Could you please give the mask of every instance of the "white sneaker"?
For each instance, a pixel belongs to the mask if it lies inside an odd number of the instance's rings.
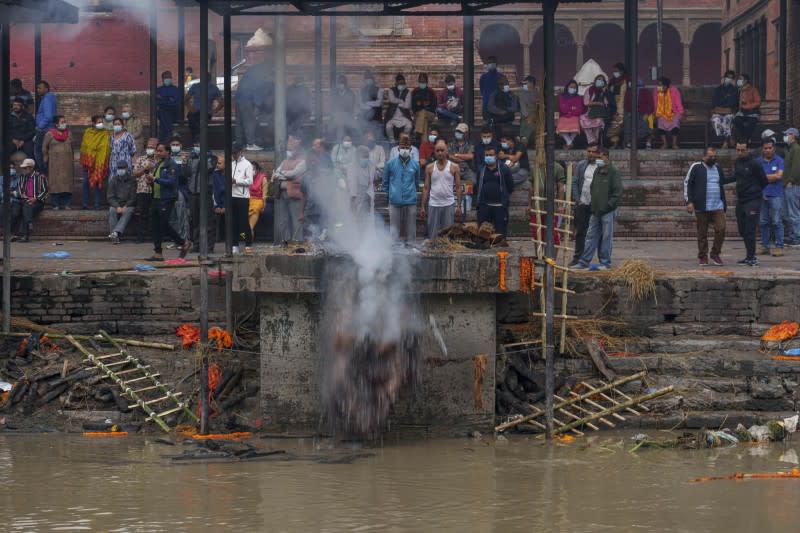
[[[233,246],[232,249],[232,254],[239,254],[239,247],[237,246]]]
[[[246,151],[262,151],[265,149],[255,144],[248,144],[246,147]]]

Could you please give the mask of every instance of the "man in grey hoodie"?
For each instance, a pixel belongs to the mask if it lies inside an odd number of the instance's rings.
[[[119,161],[115,172],[108,184],[107,197],[109,204],[109,225],[111,233],[109,234],[112,244],[120,244],[120,237],[124,232],[135,211],[137,185],[136,180],[132,175],[126,161]]]

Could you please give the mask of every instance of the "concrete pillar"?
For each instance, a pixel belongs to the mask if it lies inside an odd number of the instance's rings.
[[[287,88],[286,77],[286,17],[281,15],[276,17],[274,48],[275,76],[275,85],[274,140],[275,166],[282,160],[285,147],[287,130],[286,113],[286,92]]]
[[[0,21],[0,50],[4,51],[0,56],[0,101],[5,106],[0,114],[0,139],[9,139],[9,113],[4,112],[7,108],[9,99],[10,69],[10,21]],[[3,238],[3,270],[2,291],[3,295],[2,310],[2,327],[4,332],[10,332],[11,300],[11,259],[11,209],[2,209]],[[6,173],[10,165],[10,154],[4,145],[0,151],[0,172]],[[10,179],[3,179],[2,184],[3,198],[10,199]]]
[[[576,52],[576,71],[580,69],[583,65],[584,61],[584,50],[583,52],[585,37],[583,29],[583,23],[581,19],[577,19],[577,30],[575,34]]]
[[[523,43],[521,44],[523,51],[523,78],[530,74],[530,43]]]
[[[690,81],[690,44],[684,42],[683,47],[683,80],[682,85],[689,86],[691,82]]]

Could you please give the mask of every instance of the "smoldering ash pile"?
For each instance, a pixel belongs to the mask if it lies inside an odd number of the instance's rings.
[[[329,231],[325,249],[332,254],[323,277],[323,293],[321,329],[319,337],[323,405],[327,421],[334,430],[361,435],[375,433],[381,429],[393,406],[404,390],[412,390],[419,378],[420,342],[422,330],[418,297],[411,292],[412,255],[403,251],[393,252],[392,239],[381,220],[376,219],[372,212],[358,217],[341,198],[347,193],[332,179],[329,186],[321,185],[313,194],[323,196],[318,201]]]

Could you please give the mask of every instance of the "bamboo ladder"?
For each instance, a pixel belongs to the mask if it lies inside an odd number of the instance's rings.
[[[160,374],[151,372],[151,365],[143,365],[139,359],[129,354],[126,348],[112,338],[104,331],[100,329],[99,335],[114,347],[115,352],[102,355],[96,355],[88,350],[76,339],[68,334],[65,338],[85,356],[84,363],[91,363],[119,386],[123,396],[135,402],[127,407],[131,409],[140,408],[149,416],[144,421],[154,421],[164,432],[169,432],[170,428],[163,418],[168,415],[182,411],[198,422],[198,417],[189,409],[186,402],[180,400],[182,392],[175,392],[159,380]],[[158,412],[152,408],[158,404],[165,404],[163,412]],[[154,393],[159,396],[151,398]],[[142,388],[135,389],[131,385]]]

